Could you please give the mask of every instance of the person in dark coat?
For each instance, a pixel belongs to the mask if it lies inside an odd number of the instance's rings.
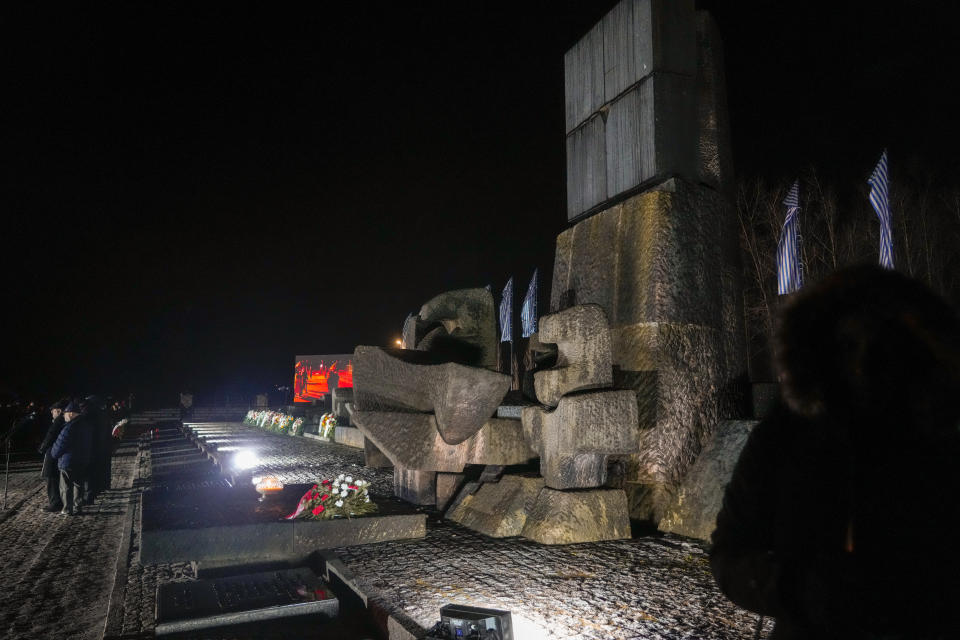
[[[57,464],[57,460],[52,456],[51,450],[65,423],[63,411],[67,404],[67,400],[61,400],[50,406],[52,421],[38,450],[44,456],[41,475],[46,481],[48,502],[41,510],[49,512],[58,512],[64,507],[60,493],[60,474]]]
[[[110,472],[112,452],[111,425],[108,413],[99,398],[95,396],[88,396],[81,404],[82,411],[88,428],[92,431],[92,446],[89,466],[84,481],[83,505],[92,505],[97,495],[110,486]]]
[[[772,638],[780,640],[807,638],[884,639],[957,637],[960,595],[960,564],[953,540],[958,513],[960,442],[960,322],[955,311],[920,284],[900,274],[875,267],[860,267],[839,272],[791,299],[781,315],[775,348],[783,405],[753,429],[728,484],[713,539],[710,563],[721,590],[736,604],[777,620]]]
[[[62,515],[74,515],[80,513],[82,496],[82,484],[90,462],[93,443],[93,430],[82,415],[79,403],[73,400],[64,410],[65,424],[51,449],[51,455],[56,458],[60,475],[61,499],[63,503]]]

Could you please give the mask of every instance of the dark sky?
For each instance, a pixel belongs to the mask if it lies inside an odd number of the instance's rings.
[[[562,54],[616,2],[497,2],[314,3],[304,10],[201,3],[122,3],[94,10],[31,3],[3,10],[0,38],[5,63],[3,207],[4,330],[0,389],[28,393],[157,391],[250,391],[289,381],[295,353],[347,353],[357,344],[387,344],[397,335],[406,314],[442,290],[491,284],[497,293],[511,273],[521,290],[536,265],[548,286],[555,237],[565,226]],[[736,168],[740,175],[786,176],[810,164],[842,180],[863,180],[884,145],[896,159],[916,158],[946,176],[955,173],[960,101],[956,8],[942,1],[886,9],[870,3],[709,2],[724,36]]]

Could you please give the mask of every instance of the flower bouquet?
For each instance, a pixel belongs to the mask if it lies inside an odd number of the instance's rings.
[[[279,419],[276,424],[276,429],[278,433],[284,434],[288,434],[292,425],[294,421],[294,417],[290,415],[280,414]]]
[[[369,482],[341,474],[334,480],[324,480],[307,491],[299,502],[294,512],[284,518],[290,520],[295,519],[320,520],[331,519],[338,516],[350,518],[375,512],[378,506],[370,500],[368,492]]]
[[[243,420],[243,424],[251,426],[255,424],[256,417],[258,412],[254,410],[249,410]]]
[[[290,435],[302,436],[303,432],[303,426],[304,422],[303,418],[298,418],[292,422],[290,431]]]
[[[335,431],[336,423],[336,417],[331,413],[325,413],[321,418],[319,428],[319,435],[324,438],[332,439]]]

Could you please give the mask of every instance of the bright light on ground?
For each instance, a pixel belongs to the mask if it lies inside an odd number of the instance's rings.
[[[232,465],[236,470],[245,470],[256,466],[259,461],[254,451],[250,450],[241,450],[233,456]]]
[[[514,637],[518,640],[546,640],[555,636],[541,626],[522,616],[512,613],[511,617],[514,629]]]

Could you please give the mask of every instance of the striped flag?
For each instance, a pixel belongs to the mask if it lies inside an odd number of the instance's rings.
[[[879,261],[881,266],[890,269],[894,269],[891,223],[891,213],[889,205],[888,178],[888,162],[887,151],[884,150],[871,176],[867,181],[870,186],[869,199],[880,221],[880,236]]]
[[[512,342],[512,319],[513,287],[513,281],[511,276],[505,286],[502,294],[502,298],[499,309],[501,332],[501,342]]]
[[[799,201],[799,183],[795,181],[783,202],[786,208],[786,215],[778,244],[777,257],[778,294],[782,295],[791,293],[800,289],[803,284],[803,270],[800,256]]]
[[[538,322],[537,313],[537,298],[538,276],[538,270],[535,269],[522,304],[521,313],[522,337],[526,338],[537,332],[537,326]]]

